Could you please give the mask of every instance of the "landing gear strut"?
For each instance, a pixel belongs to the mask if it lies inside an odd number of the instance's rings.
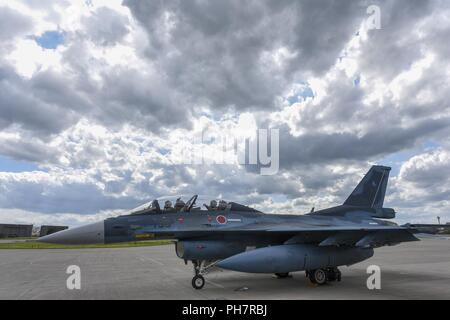
[[[323,285],[327,283],[329,281],[341,281],[341,273],[339,269],[337,268],[319,268],[321,269],[307,270],[305,275],[309,278],[311,282],[319,285]]]
[[[192,280],[192,285],[194,289],[199,290],[203,288],[205,284],[205,278],[202,276],[208,273],[210,268],[211,268],[217,263],[215,262],[211,262],[200,260],[194,260],[192,261],[194,268],[194,274],[195,274]]]

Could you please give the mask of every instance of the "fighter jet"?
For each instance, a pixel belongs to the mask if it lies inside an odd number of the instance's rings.
[[[123,215],[92,224],[59,232],[40,238],[42,242],[65,244],[82,244],[113,243],[135,241],[165,239],[174,241],[176,255],[187,263],[192,262],[195,274],[192,280],[192,288],[199,289],[204,287],[206,274],[217,267],[240,272],[274,274],[280,278],[288,277],[290,272],[305,271],[311,282],[322,285],[330,281],[341,281],[341,273],[338,267],[352,265],[372,257],[376,248],[395,245],[404,242],[420,240],[413,234],[421,232],[420,228],[413,225],[400,226],[388,220],[396,217],[394,209],[383,207],[386,189],[391,168],[383,166],[373,166],[342,205],[301,215],[283,214],[266,214],[254,209],[237,203],[214,200],[202,206],[197,206],[198,195],[194,195],[187,203],[178,198],[174,206],[171,201],[165,201],[164,206],[157,200],[145,204]]]

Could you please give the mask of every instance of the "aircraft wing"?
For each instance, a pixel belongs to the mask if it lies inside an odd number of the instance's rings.
[[[259,224],[243,226],[236,228],[224,229],[211,231],[201,230],[192,231],[180,238],[188,238],[192,236],[205,236],[211,232],[226,235],[240,234],[259,235],[265,237],[275,237],[282,240],[284,244],[307,243],[315,243],[321,246],[340,246],[344,245],[360,247],[375,247],[387,245],[394,245],[402,242],[415,241],[420,241],[413,234],[412,230],[404,227],[394,226],[331,226],[327,225],[317,226],[310,226],[291,224]]]
[[[331,231],[335,232],[344,231],[379,231],[394,230],[398,231],[401,230],[405,230],[405,228],[394,226],[393,227],[389,226],[381,226],[383,227],[377,226],[329,226],[307,227],[298,227],[294,225],[289,225],[281,226],[277,225],[277,226],[266,229],[267,232],[303,232],[326,231]]]
[[[450,235],[448,234],[438,234],[422,233],[419,233],[415,234],[415,236],[420,239],[440,240],[450,240]]]

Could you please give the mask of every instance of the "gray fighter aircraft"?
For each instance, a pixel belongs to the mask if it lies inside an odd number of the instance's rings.
[[[161,206],[157,200],[134,209],[128,214],[112,218],[96,223],[63,231],[40,238],[42,242],[65,244],[79,244],[112,243],[156,239],[169,239],[175,241],[175,253],[187,263],[192,261],[195,274],[191,283],[195,289],[201,289],[205,283],[204,275],[215,267],[249,273],[270,273],[282,278],[295,271],[304,271],[312,282],[321,285],[329,281],[341,281],[341,273],[337,267],[351,265],[365,260],[373,256],[375,248],[394,245],[409,241],[419,241],[413,234],[421,232],[420,226],[408,225],[401,226],[386,220],[395,218],[395,210],[383,206],[390,168],[382,166],[373,166],[342,205],[302,215],[266,214],[246,206],[231,202],[212,202],[202,208],[196,205],[198,196],[194,196],[184,204],[179,198],[174,207],[170,201]]]

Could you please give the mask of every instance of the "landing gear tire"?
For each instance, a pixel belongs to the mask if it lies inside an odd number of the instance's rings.
[[[280,279],[287,278],[290,276],[289,273],[275,273],[275,276]]]
[[[341,280],[341,273],[339,269],[337,268],[330,268],[326,271],[328,271],[328,281],[336,281],[340,282]]]
[[[205,284],[205,280],[203,276],[199,275],[197,275],[193,277],[192,281],[192,285],[194,289],[199,290],[203,288]]]
[[[316,269],[314,270],[310,270],[308,273],[309,278],[311,282],[319,285],[323,285],[326,284],[327,280],[327,274],[326,270],[322,269]]]
[[[327,273],[327,281],[331,282],[332,281],[336,281],[340,282],[341,280],[341,273],[339,269],[335,267],[333,268],[328,268],[325,270]]]

